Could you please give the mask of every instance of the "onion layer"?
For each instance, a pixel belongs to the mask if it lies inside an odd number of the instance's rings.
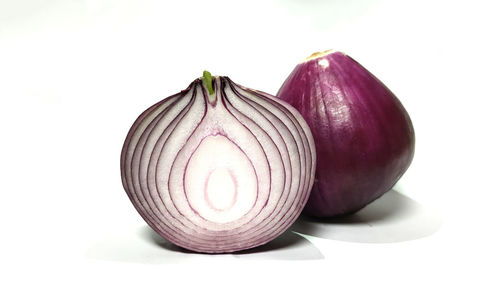
[[[144,219],[155,231],[174,244],[190,250],[208,253],[222,253],[252,248],[268,242],[280,235],[295,221],[306,203],[313,183],[316,160],[315,150],[312,135],[305,121],[293,107],[273,96],[237,85],[228,77],[210,77],[207,82],[197,78],[186,90],[165,99],[154,105],[141,114],[130,129],[122,150],[121,169],[123,186],[136,209]]]
[[[315,181],[310,198],[303,213],[317,217],[328,217],[353,213],[379,197],[393,186],[408,168],[413,158],[415,146],[415,135],[409,115],[394,94],[373,75],[353,59],[343,53],[326,51],[322,53],[316,53],[295,67],[280,89],[277,96],[294,106],[302,115],[310,127],[314,137],[318,156],[318,162]]]

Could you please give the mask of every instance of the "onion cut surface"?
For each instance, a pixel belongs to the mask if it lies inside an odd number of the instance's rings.
[[[393,93],[379,80],[361,65],[346,54],[329,50],[321,53],[315,53],[297,65],[285,81],[277,94],[278,98],[285,100],[298,110],[309,125],[314,137],[318,158],[315,183],[303,213],[317,217],[332,217],[356,212],[391,189],[409,167],[413,158],[415,146],[415,136],[413,126],[407,111]]]
[[[136,209],[148,224],[160,235],[177,245],[190,250],[208,253],[223,253],[247,249],[267,243],[281,234],[296,220],[306,203],[313,183],[316,164],[315,147],[311,133],[305,121],[293,107],[271,95],[237,85],[226,77],[214,77],[212,81],[213,95],[201,79],[195,80],[186,90],[165,99],[154,105],[141,114],[132,126],[124,143],[121,159],[121,170],[123,186]]]

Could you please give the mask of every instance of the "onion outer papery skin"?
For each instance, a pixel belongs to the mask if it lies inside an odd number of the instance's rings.
[[[316,53],[297,65],[285,81],[276,96],[289,103],[299,111],[309,125],[314,137],[318,156],[315,182],[309,199],[304,210],[304,214],[317,217],[330,217],[354,213],[390,190],[405,172],[411,163],[415,148],[415,134],[409,115],[395,95],[379,80],[367,70],[346,54],[339,52],[326,51],[322,53]]]
[[[126,138],[121,154],[121,172],[123,186],[135,208],[147,223],[160,235],[177,245],[190,250],[207,253],[225,253],[247,249],[265,244],[283,233],[298,217],[307,201],[313,183],[316,164],[315,146],[310,129],[298,111],[282,100],[265,93],[240,86],[226,77],[215,77],[213,81],[214,95],[210,95],[201,79],[197,79],[185,90],[161,101],[144,111],[133,124]]]

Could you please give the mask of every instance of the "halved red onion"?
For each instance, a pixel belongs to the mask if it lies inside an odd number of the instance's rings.
[[[143,218],[156,232],[175,244],[190,250],[208,253],[221,253],[242,250],[265,244],[283,233],[297,218],[307,201],[313,182],[316,163],[315,148],[311,132],[300,114],[288,104],[268,94],[235,84],[227,77],[211,77],[208,81],[197,79],[185,90],[154,105],[141,114],[130,130],[123,147],[121,159],[121,169],[123,185],[132,203]]]
[[[296,108],[308,123],[314,136],[318,157],[315,183],[303,213],[318,217],[329,217],[356,212],[388,191],[406,171],[413,158],[415,146],[415,135],[410,117],[401,103],[391,91],[377,78],[352,58],[341,52],[326,51],[322,53],[316,53],[295,67],[280,89],[277,96],[286,101]]]

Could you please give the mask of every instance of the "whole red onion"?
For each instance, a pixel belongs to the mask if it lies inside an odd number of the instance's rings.
[[[281,87],[277,96],[294,106],[302,115],[310,127],[314,137],[318,156],[315,182],[304,213],[315,217],[329,217],[355,212],[382,195],[392,187],[408,168],[414,155],[415,141],[414,131],[409,115],[396,97],[382,82],[349,56],[339,52],[326,51],[321,53],[316,53],[297,65]]]
[[[173,243],[190,250],[209,253],[229,252],[256,247],[272,240],[285,231],[296,219],[306,203],[313,183],[316,157],[312,135],[305,121],[293,107],[273,96],[235,84],[227,77],[213,77],[206,72],[203,79],[196,79],[186,90],[165,99],[154,105],[141,114],[130,130],[123,147],[121,159],[121,171],[123,185],[132,203],[143,218],[155,231]]]

